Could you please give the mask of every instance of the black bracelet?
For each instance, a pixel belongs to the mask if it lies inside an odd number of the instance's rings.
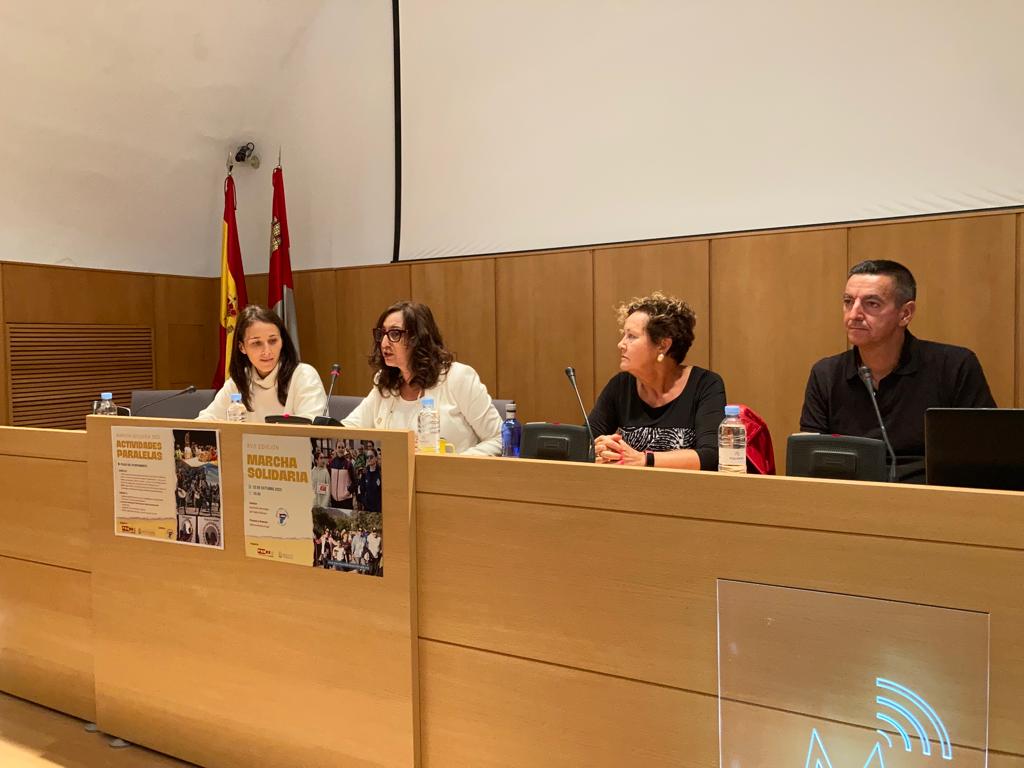
[[[654,452],[650,451],[646,451],[645,462],[645,467],[655,467],[655,457]]]

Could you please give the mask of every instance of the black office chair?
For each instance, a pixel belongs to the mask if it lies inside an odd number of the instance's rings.
[[[363,398],[358,396],[332,395],[329,400],[329,416],[339,421],[343,420],[346,417],[359,405]]]
[[[193,419],[212,402],[216,394],[216,390],[210,389],[203,389],[176,397],[172,397],[161,403],[155,402],[173,395],[177,390],[136,390],[132,392],[131,407],[131,414],[124,414],[143,417]]]

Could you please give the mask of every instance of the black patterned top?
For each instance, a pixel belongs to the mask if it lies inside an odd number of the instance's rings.
[[[595,436],[621,432],[626,443],[635,450],[659,452],[690,448],[697,452],[702,470],[718,470],[718,426],[724,417],[726,399],[724,383],[720,375],[693,365],[686,385],[678,397],[665,405],[656,408],[644,403],[637,391],[637,380],[629,373],[621,372],[612,378],[601,393],[589,417]]]

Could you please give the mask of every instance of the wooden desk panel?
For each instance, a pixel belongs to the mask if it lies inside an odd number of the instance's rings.
[[[718,768],[717,698],[500,655],[428,641],[420,641],[423,744],[423,768],[438,768],[444,766],[578,768],[621,768],[628,765],[649,768]]]
[[[84,462],[70,461],[58,456],[48,459],[0,454],[0,554],[85,571],[90,568],[87,467]]]
[[[74,462],[83,462],[87,461],[86,450],[86,433],[81,430],[68,430],[13,427],[4,426],[0,431],[0,454],[18,457],[22,456],[49,459],[56,459]]]
[[[545,505],[566,506],[774,526],[1008,548],[1024,550],[1024,493],[879,483],[856,483],[816,479],[757,476],[725,476],[706,472],[625,467],[483,457],[418,456],[416,481],[417,493],[530,502]]]
[[[1024,756],[1024,593],[1024,552],[1008,547],[1018,542],[1016,531],[1006,529],[1002,547],[946,543],[958,538],[998,541],[999,525],[1024,515],[1024,495],[776,478],[721,477],[709,474],[458,458],[417,457],[420,638],[711,695],[717,694],[716,578],[727,578],[991,613],[990,747]],[[423,490],[455,486],[465,495],[427,493]],[[424,696],[424,723],[430,723],[429,699]],[[544,495],[561,503],[539,503]],[[601,506],[567,506],[567,501]],[[507,501],[516,494],[531,501]]]
[[[95,718],[88,509],[88,495],[85,432],[5,427],[0,430],[0,690],[87,719]]]
[[[89,574],[0,556],[0,690],[88,720],[95,719],[93,663],[92,609]]]
[[[94,554],[93,601],[95,609],[97,722],[105,731],[208,767],[326,765],[390,768],[412,767],[416,762],[417,684],[410,432],[344,431],[347,438],[372,438],[383,443],[385,576],[378,579],[245,557],[241,441],[245,432],[339,437],[339,429],[217,423],[206,426],[221,429],[221,473],[225,550],[217,550],[113,536],[110,425],[181,426],[171,420],[89,418],[90,476]]]

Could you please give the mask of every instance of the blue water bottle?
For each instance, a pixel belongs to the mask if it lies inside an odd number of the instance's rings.
[[[514,457],[518,458],[520,454],[520,446],[522,431],[522,426],[517,417],[517,408],[515,402],[513,401],[506,406],[506,417],[502,425],[502,456],[507,457]]]

